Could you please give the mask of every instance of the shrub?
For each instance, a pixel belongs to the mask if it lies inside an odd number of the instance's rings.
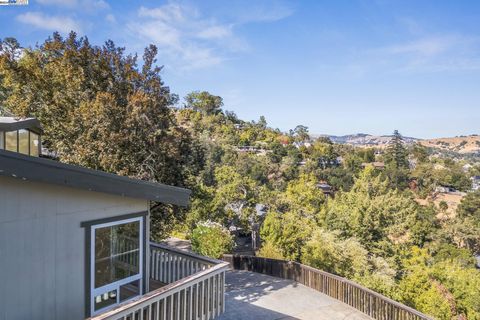
[[[275,245],[268,241],[266,241],[262,246],[260,250],[257,252],[257,256],[266,258],[284,260],[284,256],[282,254],[281,250],[275,246]]]
[[[223,254],[232,250],[234,245],[233,237],[226,228],[217,223],[208,221],[206,222],[199,223],[192,233],[191,240],[193,252],[194,251],[202,255],[214,258],[220,258]]]

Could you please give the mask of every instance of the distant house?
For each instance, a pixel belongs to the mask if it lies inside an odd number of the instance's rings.
[[[456,193],[460,192],[453,187],[452,186],[440,185],[435,188],[435,192],[440,193],[447,193],[445,194],[452,193]]]
[[[463,165],[462,168],[465,173],[466,173],[473,167],[472,165],[467,163],[468,164]]]
[[[385,169],[385,165],[384,162],[380,162],[376,161],[376,162],[367,163],[363,163],[361,164],[362,168],[365,168],[369,166],[373,166],[375,169],[379,170],[383,170]]]
[[[294,142],[293,145],[297,148],[305,147],[308,148],[312,146],[312,143],[307,141],[305,142]]]
[[[261,148],[253,146],[240,146],[236,148],[236,151],[240,153],[251,153],[259,155],[266,155],[266,154],[271,151],[264,148]]]
[[[329,196],[333,196],[333,189],[330,185],[323,181],[318,184],[317,185],[318,188],[321,189],[324,194],[324,195]]]
[[[474,176],[471,178],[472,182],[472,189],[473,191],[480,190],[480,176]]]

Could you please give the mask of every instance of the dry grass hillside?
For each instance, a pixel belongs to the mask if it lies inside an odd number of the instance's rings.
[[[434,193],[426,199],[422,199],[418,198],[415,200],[421,205],[426,206],[433,203],[438,209],[442,201],[446,202],[448,206],[447,212],[439,212],[437,218],[442,220],[449,219],[455,217],[457,208],[464,196],[465,195],[455,194]]]
[[[440,149],[442,150],[455,152],[463,154],[474,153],[480,153],[480,136],[476,135],[472,135],[470,136],[466,136],[446,138],[428,139],[422,140],[418,140],[421,144],[427,147]]]

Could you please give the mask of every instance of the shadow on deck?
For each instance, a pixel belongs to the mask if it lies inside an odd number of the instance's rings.
[[[226,312],[218,319],[222,320],[243,319],[247,320],[260,319],[264,320],[287,319],[297,319],[334,320],[338,319],[353,320],[372,320],[369,316],[339,301],[312,289],[290,280],[286,280],[265,275],[246,271],[229,271],[226,275]]]

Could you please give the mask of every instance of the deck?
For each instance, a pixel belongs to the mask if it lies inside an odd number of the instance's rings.
[[[228,271],[226,275],[226,311],[218,320],[230,320],[237,319],[252,320],[259,319],[266,320],[287,319],[318,320],[372,320],[369,316],[333,298],[291,280],[287,280],[247,271]]]

